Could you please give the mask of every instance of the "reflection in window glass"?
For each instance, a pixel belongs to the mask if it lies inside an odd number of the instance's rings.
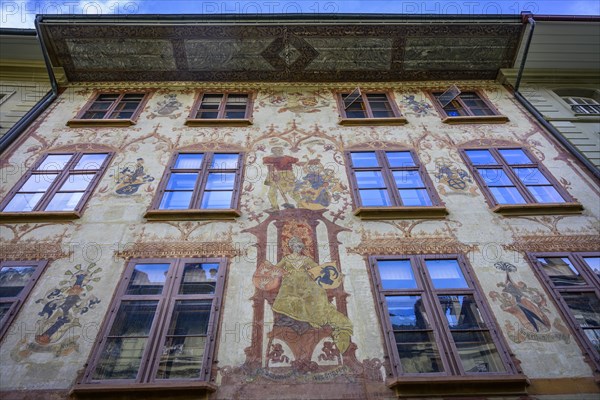
[[[383,289],[401,289],[416,288],[417,286],[413,273],[410,260],[379,260],[377,263],[382,283]]]
[[[375,152],[352,152],[351,154],[352,166],[355,168],[359,168],[378,167],[379,163]]]
[[[468,286],[465,280],[461,269],[456,259],[449,259],[447,260],[426,260],[425,262],[431,278],[433,285],[436,289],[457,288],[467,288]]]
[[[169,268],[169,264],[137,264],[134,268],[126,293],[128,295],[154,295],[161,294],[165,283],[167,272]]]
[[[586,285],[585,281],[581,276],[568,257],[542,257],[538,259],[545,272],[556,286],[577,286]]]

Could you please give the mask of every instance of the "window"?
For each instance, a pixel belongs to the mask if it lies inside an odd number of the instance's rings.
[[[126,384],[164,384],[170,391],[178,388],[171,382],[192,381],[207,381],[210,377],[216,333],[226,271],[225,261],[221,259],[137,259],[129,263],[101,331],[83,379],[84,384]]]
[[[561,98],[570,106],[573,112],[577,114],[600,114],[600,103],[594,99],[590,98],[582,97],[568,97],[566,96]]]
[[[99,124],[114,126],[125,126],[133,124],[139,115],[149,96],[147,93],[99,93],[91,101],[87,103],[74,119],[68,122],[68,126],[92,125]]]
[[[506,117],[501,115],[499,111],[487,100],[481,92],[477,91],[466,91],[460,93],[452,100],[444,106],[440,103],[439,99],[443,92],[432,92],[433,102],[435,106],[441,114],[445,116],[444,122],[453,123],[499,123],[509,121]]]
[[[559,96],[563,100],[573,113],[581,116],[592,115],[596,115],[600,114],[600,91],[595,89],[581,88],[563,88],[554,90],[554,93]]]
[[[252,111],[252,105],[251,96],[247,93],[201,93],[196,100],[186,124],[189,125],[207,125],[217,123],[231,125],[247,125],[251,123],[250,118]]]
[[[371,257],[372,271],[378,292],[380,310],[393,371],[398,385],[415,383],[410,378],[430,377],[419,381],[424,385],[418,389],[429,393],[438,381],[446,382],[453,377],[489,377],[491,382],[502,382],[502,377],[513,376],[518,373],[510,358],[506,345],[498,334],[490,312],[483,300],[484,296],[477,285],[470,269],[462,257],[430,255],[426,256],[388,257]],[[464,379],[464,385],[468,386],[468,381]]]
[[[588,355],[595,367],[596,372],[600,372],[600,253],[544,253],[544,254],[530,254],[536,274],[545,285],[548,291],[571,328],[580,345]]]
[[[47,261],[2,261],[0,264],[0,339],[4,336],[12,321],[27,298],[33,287],[47,265]]]
[[[393,207],[397,212],[399,208],[410,209],[437,206],[441,206],[441,201],[437,196],[426,172],[412,152],[407,150],[399,151],[394,150],[388,151],[376,150],[374,151],[352,151],[346,153],[351,172],[351,180],[355,201],[362,214],[367,208],[378,207],[380,212],[382,207]],[[441,216],[445,215],[445,207],[444,211]]]
[[[45,155],[16,185],[1,205],[2,213],[61,212],[79,213],[103,174],[112,156],[112,153],[81,153],[54,153]]]
[[[177,153],[172,159],[167,171],[159,187],[158,194],[154,204],[154,210],[195,210],[199,211],[208,210],[226,210],[231,211],[238,215],[236,211],[241,183],[241,169],[243,153]],[[150,212],[149,216],[160,214]],[[183,213],[189,216],[191,213]],[[171,213],[167,215],[175,215]]]
[[[573,200],[551,175],[527,152],[523,149],[517,148],[491,148],[489,149],[467,149],[462,151],[463,157],[474,175],[489,203],[493,206],[539,204],[552,204],[572,202]],[[581,206],[577,204],[573,211],[581,210]],[[563,211],[568,211],[566,206]]]
[[[342,119],[340,124],[371,124],[379,122],[377,121],[364,121],[367,120],[376,120],[387,123],[406,123],[406,119],[402,117],[397,106],[391,98],[390,94],[386,92],[362,92],[358,88],[351,93],[338,93],[338,105]]]

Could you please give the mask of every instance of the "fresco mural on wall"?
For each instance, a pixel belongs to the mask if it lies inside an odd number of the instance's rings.
[[[499,302],[502,310],[511,314],[518,319],[518,324],[505,320],[505,327],[508,337],[517,344],[527,340],[546,342],[562,341],[569,343],[571,334],[558,317],[552,322],[548,315],[550,311],[547,307],[547,301],[543,292],[535,288],[530,288],[522,281],[515,282],[509,274],[517,271],[517,267],[507,262],[495,262],[494,267],[506,273],[506,281],[497,283],[497,287],[502,288],[501,292],[490,291],[489,295],[493,302]]]
[[[327,107],[331,104],[330,100],[331,96],[330,91],[321,91],[299,92],[274,92],[268,93],[266,98],[261,99],[258,103],[261,107],[268,105],[280,107],[277,111],[279,113],[288,112],[288,111],[296,114],[321,112],[321,109]]]
[[[445,157],[439,157],[434,160],[436,170],[434,176],[436,179],[438,193],[442,195],[463,194],[463,195],[476,196],[477,194],[473,179],[471,177],[468,172],[455,162]]]
[[[115,178],[116,183],[115,192],[118,194],[127,196],[135,194],[142,185],[154,181],[155,178],[145,173],[144,166],[144,158],[137,158],[135,165],[133,167],[127,166],[118,172],[120,173]]]
[[[41,310],[38,314],[39,318],[36,323],[37,331],[32,342],[25,336],[11,352],[11,357],[16,361],[20,361],[29,357],[34,353],[53,353],[55,357],[64,356],[79,350],[79,335],[74,334],[74,328],[81,328],[80,318],[102,301],[92,294],[93,284],[101,279],[98,275],[103,269],[91,263],[85,268],[78,264],[65,272],[66,278],[59,282],[59,286],[49,290],[43,298],[38,299],[35,303],[41,305]]]
[[[157,117],[167,117],[171,119],[177,119],[183,114],[179,111],[183,104],[177,100],[177,94],[166,94],[157,104],[150,114],[148,115],[147,119],[153,119]]]
[[[409,114],[421,118],[421,117],[429,115],[434,108],[424,99],[416,99],[415,95],[405,95],[400,103],[401,108],[404,114]]]

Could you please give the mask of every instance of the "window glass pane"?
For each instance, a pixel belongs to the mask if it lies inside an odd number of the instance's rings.
[[[352,166],[355,168],[374,167],[378,167],[379,165],[375,152],[353,152],[351,154]]]
[[[100,169],[102,165],[108,156],[109,155],[104,153],[102,154],[84,154],[77,163],[74,168],[76,170],[96,170]]]
[[[40,192],[42,193],[46,191],[54,181],[59,174],[34,174],[36,175],[31,175],[19,190],[19,192]]]
[[[567,257],[562,258],[558,257],[541,257],[537,259],[547,275],[548,275],[555,286],[579,286],[586,285],[585,281]]]
[[[167,333],[168,336],[206,335],[208,327],[211,312],[212,300],[186,300],[176,302]]]
[[[197,115],[197,118],[206,119],[217,119],[218,117],[218,112],[214,111],[215,112],[211,112],[200,110],[199,111]]]
[[[429,195],[425,189],[400,189],[399,192],[403,206],[431,206],[432,204]]]
[[[219,264],[212,263],[199,264],[201,263],[190,263],[185,265],[184,269],[183,276],[179,290],[179,294],[211,294],[215,292],[216,283],[219,266]]]
[[[408,330],[413,330],[430,329],[430,324],[429,319],[421,296],[386,296],[386,301],[393,331]]]
[[[394,332],[398,352],[402,367],[403,372],[407,374],[416,373],[432,373],[445,371],[443,366],[435,340],[432,332],[415,331],[415,332]]]
[[[0,269],[0,298],[16,297],[29,282],[35,270],[35,266],[5,266]]]
[[[40,165],[37,169],[38,171],[45,170],[62,170],[71,158],[72,158],[73,154],[62,154],[58,155],[48,155]]]
[[[127,295],[156,295],[161,294],[164,286],[169,268],[170,264],[136,264],[132,273],[129,284],[125,293]]]
[[[142,356],[147,344],[147,337],[142,337],[122,338],[118,337],[116,338],[108,338],[92,377],[93,380],[120,379],[126,379],[133,380],[137,376]]]
[[[467,288],[468,286],[457,260],[450,259],[448,260],[426,260],[425,263],[435,289],[456,288]]]
[[[226,209],[231,208],[232,192],[228,191],[205,191],[202,199],[201,208],[205,208]]]
[[[407,167],[416,166],[413,159],[411,153],[407,151],[401,152],[386,152],[387,159],[391,167]]]
[[[585,293],[562,293],[563,298],[567,304],[577,322],[584,328],[589,327],[600,327],[600,300],[593,292]]]
[[[202,105],[201,103],[202,108],[218,108],[223,97],[223,95],[221,94],[204,94],[202,100]]]
[[[494,197],[498,204],[522,204],[526,203],[526,201],[515,187],[490,187],[490,191]]]
[[[466,150],[465,152],[471,161],[475,165],[496,165],[498,164],[489,150]]]
[[[542,203],[557,203],[564,202],[563,198],[553,186],[527,186],[528,189],[536,200],[537,202]]]
[[[166,190],[186,190],[193,191],[198,177],[198,173],[172,173],[166,186]]]
[[[452,331],[452,336],[459,354],[460,360],[465,371],[469,373],[504,372],[505,369],[497,349],[491,338],[489,332],[478,332]]]
[[[175,306],[164,346],[162,352],[156,379],[190,379],[199,378],[206,344],[206,334],[210,316],[211,300],[202,300],[200,301],[178,301]]]
[[[120,306],[116,316],[110,329],[109,336],[130,337],[141,337],[148,336],[151,328],[158,302],[156,301],[123,301]]]
[[[584,329],[583,331],[592,344],[595,349],[600,353],[600,329]]]
[[[412,268],[409,260],[378,260],[377,265],[379,272],[383,289],[401,289],[418,288],[414,277]]]
[[[349,106],[347,107],[345,111],[347,119],[348,118],[366,118],[367,114],[363,103],[362,100],[357,100]]]
[[[522,149],[498,149],[499,152],[506,161],[507,163],[512,165],[517,164],[531,164],[531,161],[525,154]]]
[[[357,182],[359,188],[363,189],[364,188],[385,188],[386,186],[381,171],[356,171],[355,174]]]
[[[233,154],[214,154],[212,161],[211,169],[237,169],[238,167],[239,154],[235,153]]]
[[[93,179],[96,174],[70,174],[60,188],[59,191],[85,191]]]
[[[422,188],[425,186],[418,171],[416,170],[405,170],[401,171],[393,171],[393,175],[398,188]]]
[[[175,163],[174,168],[177,169],[200,169],[202,164],[204,154],[179,154]]]
[[[486,328],[486,326],[475,302],[474,296],[466,295],[450,296],[446,295],[444,296],[438,296],[443,312],[447,320],[450,329],[458,329],[462,330]]]
[[[234,173],[227,173],[217,172],[215,173],[209,173],[208,176],[206,187],[207,190],[233,190],[234,188],[235,176],[237,175]]]
[[[31,194],[16,194],[6,206],[3,210],[5,212],[11,212],[32,211],[38,203],[42,197],[44,193],[35,193]]]
[[[527,186],[532,185],[550,185],[550,183],[544,176],[538,168],[513,168],[513,170],[521,181]]]
[[[164,193],[163,197],[159,206],[159,209],[186,209],[190,208],[190,204],[193,193],[192,191],[187,191],[185,192],[168,192]]]
[[[600,277],[600,257],[583,257],[583,259],[590,269],[596,274]]]
[[[358,190],[361,198],[361,202],[363,206],[387,206],[391,205],[388,193],[386,189],[380,190],[377,189],[373,190]]]
[[[487,186],[491,187],[502,186],[515,186],[510,179],[505,173],[502,169],[497,169],[495,168],[491,169],[487,169],[477,168],[478,172],[483,179]]]
[[[45,208],[46,211],[68,211],[75,210],[84,193],[80,192],[75,192],[71,193],[56,193],[53,197],[49,204]]]

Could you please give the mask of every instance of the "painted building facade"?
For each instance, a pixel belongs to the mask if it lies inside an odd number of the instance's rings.
[[[485,27],[467,22],[423,24],[396,20],[392,29],[374,21],[366,28],[349,19],[317,28],[279,27],[240,21],[232,26],[184,24],[166,28],[148,21],[108,27],[91,20],[72,25],[51,17],[42,28],[55,64],[65,67],[70,83],[43,116],[3,154],[0,222],[4,321],[0,354],[2,394],[8,398],[113,398],[314,399],[423,397],[589,399],[598,397],[598,260],[599,187],[587,170],[542,129],[505,87],[493,80],[498,69],[513,60],[522,28],[520,21],[492,21]],[[470,42],[451,45],[466,34],[497,44],[495,48],[459,50]],[[461,90],[443,108],[439,95],[454,85]],[[434,63],[445,64],[453,56],[456,69],[441,71]],[[407,79],[400,81],[389,61],[402,66]],[[385,29],[415,36],[402,42]],[[295,73],[306,81],[276,81]],[[148,50],[149,36],[163,45]],[[202,82],[190,80],[193,74],[212,79]],[[198,58],[202,54],[222,55],[222,59]],[[254,81],[243,81],[242,65]],[[187,66],[179,57],[187,53]]]

